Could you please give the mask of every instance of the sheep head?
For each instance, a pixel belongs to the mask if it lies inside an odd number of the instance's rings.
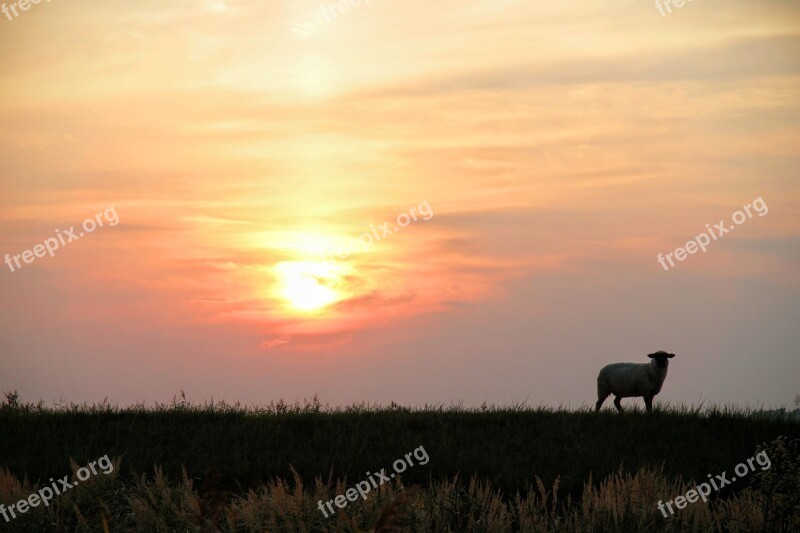
[[[654,359],[657,368],[666,368],[668,365],[668,359],[675,357],[675,354],[669,353],[662,350],[654,353],[648,354],[648,358]]]

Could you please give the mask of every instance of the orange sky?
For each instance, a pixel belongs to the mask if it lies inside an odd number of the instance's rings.
[[[606,362],[634,360],[660,348],[678,353],[661,400],[781,404],[792,400],[800,374],[798,311],[800,6],[791,1],[695,0],[663,17],[651,2],[577,2],[371,0],[325,20],[320,1],[51,1],[0,21],[0,254],[13,256],[113,205],[120,220],[17,270],[0,265],[0,390],[18,389],[26,399],[164,401],[183,388],[192,397],[258,402],[319,396],[330,403],[365,401],[503,403],[518,400],[554,405],[593,402],[595,372]],[[770,209],[666,273],[655,260],[760,196]],[[340,259],[334,255],[357,238],[426,205],[431,213]]]

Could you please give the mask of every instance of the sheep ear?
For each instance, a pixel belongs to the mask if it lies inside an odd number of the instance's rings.
[[[648,354],[649,359],[650,358],[654,358],[656,355],[656,353],[650,353],[652,354]]]
[[[671,358],[675,357],[675,354],[667,354],[669,355],[666,357]]]

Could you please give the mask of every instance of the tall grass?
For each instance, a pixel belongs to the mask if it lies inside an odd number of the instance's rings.
[[[400,480],[380,487],[364,501],[359,500],[327,519],[318,511],[317,504],[345,491],[348,485],[342,480],[324,482],[320,477],[307,487],[297,474],[291,481],[278,479],[236,495],[203,482],[199,484],[186,476],[171,484],[158,467],[152,476],[142,476],[127,484],[114,475],[93,479],[58,498],[50,507],[36,509],[6,525],[4,530],[21,532],[60,531],[93,532],[117,531],[331,532],[410,531],[429,532],[528,532],[669,531],[790,532],[800,530],[800,490],[797,485],[800,440],[787,444],[783,438],[772,443],[768,449],[774,465],[768,476],[754,477],[750,486],[723,500],[694,504],[665,520],[656,507],[657,500],[686,493],[695,483],[667,477],[662,472],[644,469],[631,474],[619,470],[596,486],[588,479],[580,499],[559,501],[558,481],[548,488],[536,477],[536,489],[507,498],[487,482],[473,477],[462,483],[459,478],[431,482],[428,487],[404,489]],[[0,471],[0,502],[11,502],[28,496],[36,487],[18,480],[6,471]]]
[[[49,407],[21,403],[15,396],[0,406],[0,503],[10,504],[28,496],[42,482],[106,454],[116,458],[114,473],[97,476],[55,499],[49,508],[39,507],[5,525],[0,516],[0,531],[321,531],[527,532],[535,531],[800,531],[800,459],[800,424],[784,416],[763,417],[741,410],[672,408],[653,414],[532,409],[522,406],[471,410],[440,406],[415,409],[361,405],[332,409],[314,401],[290,405],[281,402],[261,408],[219,404],[196,406],[177,398],[171,405],[119,409],[109,404]],[[666,520],[655,505],[683,494],[711,474],[729,471],[764,447],[773,463],[769,470],[758,471],[715,494],[709,504],[695,503]],[[423,444],[431,461],[408,469],[402,476],[325,519],[316,502],[330,500],[363,478]]]

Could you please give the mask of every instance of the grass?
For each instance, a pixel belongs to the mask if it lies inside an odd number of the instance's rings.
[[[3,526],[25,531],[105,531],[152,531],[314,531],[371,531],[381,518],[394,530],[425,531],[753,531],[800,527],[800,502],[798,498],[800,423],[785,416],[764,417],[732,408],[696,410],[675,407],[649,415],[636,410],[624,413],[535,409],[525,407],[468,409],[441,406],[416,409],[359,405],[332,410],[315,401],[255,407],[220,404],[192,405],[182,400],[148,409],[143,406],[122,409],[106,404],[47,407],[22,403],[12,394],[0,408],[0,502],[8,505],[28,495],[40,484],[105,455],[116,459],[114,474],[97,477],[56,499],[48,509],[38,508]],[[656,507],[658,500],[671,500],[714,474],[729,471],[761,449],[768,449],[774,467],[757,471],[716,493],[711,504],[693,504],[666,521]],[[326,519],[317,508],[317,500],[328,500],[382,467],[390,471],[393,461],[423,445],[430,462],[407,469],[400,478]]]

